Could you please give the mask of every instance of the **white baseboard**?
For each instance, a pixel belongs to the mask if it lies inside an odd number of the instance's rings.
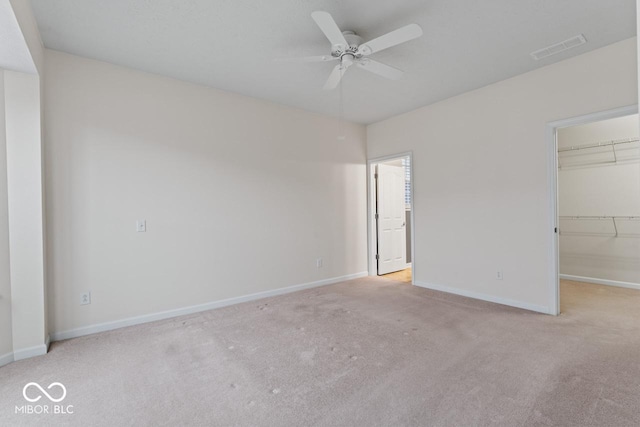
[[[29,358],[43,355],[47,353],[48,349],[48,343],[43,343],[43,344],[31,347],[15,350],[14,349],[13,356],[14,360],[16,361]]]
[[[185,315],[191,314],[236,304],[289,293],[306,289],[328,285],[344,281],[368,276],[368,271],[311,282],[247,295],[171,310],[155,313],[127,318],[120,320],[91,325],[59,332],[55,332],[51,333],[51,341],[58,341],[135,325]]]
[[[0,355],[0,367],[12,362],[32,357],[39,356],[46,354],[48,351],[50,343],[50,337],[48,334],[46,338],[44,344],[32,347],[22,349],[2,355]]]
[[[0,367],[10,363],[14,361],[14,356],[13,352],[12,352],[1,355],[0,356]]]
[[[520,301],[503,298],[495,296],[466,290],[447,286],[428,283],[420,281],[414,281],[414,285],[425,288],[449,293],[476,299],[499,304],[514,307],[545,314],[551,314],[549,307],[532,304]]]
[[[617,281],[587,277],[578,276],[561,274],[560,273],[559,278],[561,279],[573,281],[590,283],[603,285],[620,287],[633,289],[640,290],[640,284],[628,282]]]

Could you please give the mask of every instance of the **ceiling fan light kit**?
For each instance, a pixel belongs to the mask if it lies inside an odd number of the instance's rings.
[[[330,42],[331,46],[330,55],[324,55],[289,59],[295,62],[323,62],[335,60],[339,61],[332,71],[324,86],[325,91],[335,89],[339,84],[344,74],[351,65],[356,64],[363,69],[388,79],[395,80],[400,79],[405,72],[394,67],[379,62],[367,57],[372,54],[414,39],[420,37],[423,33],[421,27],[416,24],[410,24],[369,41],[363,44],[363,39],[352,31],[341,31],[333,18],[328,12],[316,11],[310,15]]]

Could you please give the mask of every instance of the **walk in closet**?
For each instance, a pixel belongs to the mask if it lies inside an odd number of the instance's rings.
[[[638,114],[560,129],[557,134],[558,162],[558,185],[560,277],[564,279],[620,286],[640,288],[640,151]]]

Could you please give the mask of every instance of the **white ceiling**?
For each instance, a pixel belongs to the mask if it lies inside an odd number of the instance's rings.
[[[28,47],[10,3],[9,0],[0,0],[0,69],[22,72],[33,74],[37,72],[35,65],[29,51]]]
[[[631,37],[636,35],[635,0],[407,0],[403,1],[373,0],[195,0],[31,0],[45,47],[197,83],[334,116],[338,115],[339,90],[325,92],[321,88],[335,63],[284,63],[273,60],[280,57],[328,54],[330,45],[309,14],[318,9],[332,13],[341,30],[352,30],[368,40],[410,23],[418,23],[424,30],[423,37],[375,54],[370,57],[406,71],[403,80],[391,81],[357,68],[349,69],[344,78],[344,115],[347,120],[363,123],[371,123]],[[581,33],[587,37],[588,44],[535,62],[528,53]]]

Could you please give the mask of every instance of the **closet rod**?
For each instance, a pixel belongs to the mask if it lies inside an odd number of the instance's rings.
[[[601,147],[613,146],[621,144],[626,144],[630,143],[639,142],[640,140],[639,138],[632,138],[630,139],[616,140],[598,143],[589,145],[575,146],[559,149],[558,150],[559,154],[561,152],[575,151],[579,150],[596,148]]]

